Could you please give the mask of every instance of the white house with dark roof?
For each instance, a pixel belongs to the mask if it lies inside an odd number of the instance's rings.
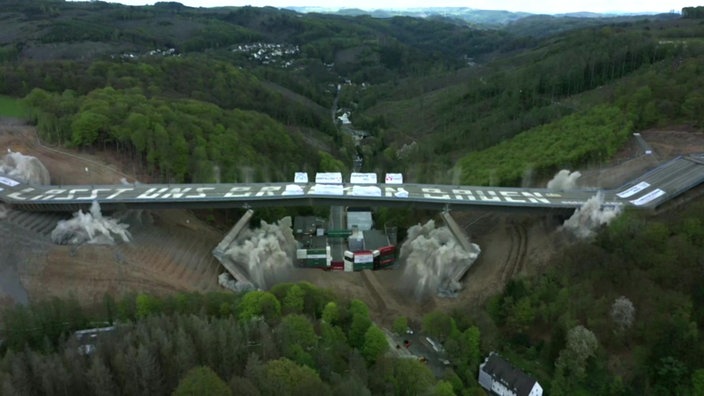
[[[508,396],[542,396],[543,390],[540,384],[534,378],[513,366],[506,360],[494,352],[491,353],[480,366],[478,381],[481,386],[493,395]]]

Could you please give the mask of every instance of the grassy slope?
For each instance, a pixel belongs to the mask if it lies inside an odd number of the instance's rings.
[[[0,116],[4,117],[25,118],[27,115],[27,110],[22,104],[20,99],[18,99],[2,95],[0,95]]]

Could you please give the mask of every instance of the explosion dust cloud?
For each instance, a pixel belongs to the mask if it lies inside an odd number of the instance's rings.
[[[8,149],[6,154],[0,158],[0,173],[22,182],[43,185],[50,184],[50,176],[48,171],[44,165],[35,157],[22,154],[18,152],[14,152]],[[9,209],[3,205],[0,205],[0,220],[6,217]]]
[[[592,237],[596,234],[596,230],[600,227],[608,224],[621,213],[621,208],[617,206],[611,207],[603,205],[604,201],[602,192],[587,200],[581,208],[576,209],[574,214],[564,222],[562,229],[566,230],[578,238],[583,239],[587,239]]]
[[[435,228],[435,221],[431,220],[423,225],[415,225],[408,230],[408,237],[401,247],[400,254],[400,261],[403,266],[402,282],[405,289],[413,293],[416,298],[421,300],[435,294],[442,296],[451,296],[461,289],[459,284],[453,280],[454,275],[464,266],[471,265],[478,255],[479,247],[474,243],[475,252],[467,252],[456,240],[449,229],[445,227]]]
[[[294,257],[297,245],[293,234],[291,218],[286,217],[271,225],[262,220],[258,229],[244,229],[235,242],[225,251],[225,255],[241,268],[247,271],[250,281],[259,288],[267,288],[279,281],[288,278],[293,267],[292,257]]]
[[[547,184],[547,188],[551,190],[559,191],[563,191],[572,190],[577,188],[577,180],[581,177],[581,173],[578,171],[571,172],[568,170],[563,169],[558,172]]]
[[[120,223],[119,220],[109,217],[104,217],[100,211],[100,207],[97,201],[93,201],[89,212],[85,213],[81,210],[74,213],[74,217],[68,220],[59,221],[56,227],[51,234],[51,238],[54,243],[59,244],[79,245],[84,243],[97,244],[114,244],[115,240],[113,235],[118,236],[125,242],[129,242],[131,237],[130,233],[127,229],[129,225]]]
[[[46,168],[36,157],[24,155],[18,152],[14,152],[8,149],[8,153],[4,155],[0,161],[0,172],[12,178],[28,183],[44,185],[50,184],[50,175]]]

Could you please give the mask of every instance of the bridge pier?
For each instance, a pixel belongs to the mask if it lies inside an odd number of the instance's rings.
[[[441,212],[441,217],[456,240],[466,252],[473,256],[465,262],[464,265],[459,265],[452,277],[453,284],[459,285],[461,280],[474,263],[481,251],[478,245],[471,243],[469,238],[463,229],[459,226],[451,215],[448,210]]]
[[[213,249],[212,254],[235,279],[239,283],[247,283],[253,285],[249,279],[226,254],[226,252],[242,231],[248,224],[254,212],[253,210],[249,209],[245,213],[232,228],[218,245]]]

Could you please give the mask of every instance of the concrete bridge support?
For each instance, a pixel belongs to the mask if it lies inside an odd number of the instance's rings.
[[[220,243],[216,246],[212,252],[214,256],[234,278],[238,284],[249,284],[253,286],[247,275],[239,269],[239,267],[226,254],[229,248],[239,235],[243,229],[247,226],[253,214],[253,210],[249,209],[245,213],[226,235]]]
[[[471,254],[471,258],[457,267],[452,277],[452,283],[459,285],[461,280],[477,259],[481,251],[478,245],[471,243],[469,238],[462,228],[459,226],[451,215],[449,211],[444,211],[440,213],[443,220],[459,244],[467,252]]]

